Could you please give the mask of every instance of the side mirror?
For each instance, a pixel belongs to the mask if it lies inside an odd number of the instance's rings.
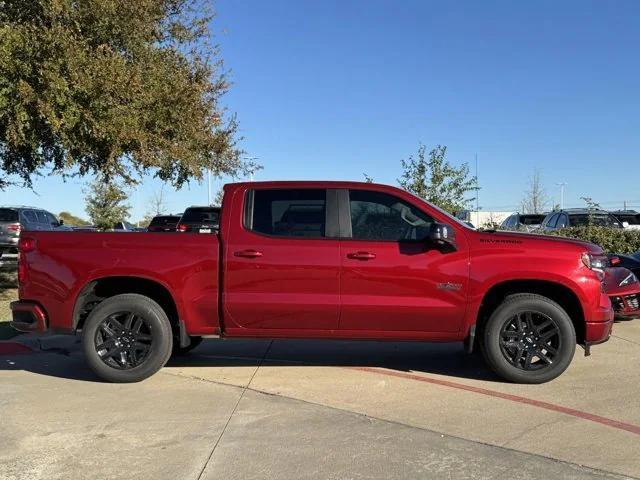
[[[58,226],[60,226],[64,225],[64,223],[63,219],[59,219],[58,222]]]
[[[444,251],[454,251],[457,249],[457,245],[455,237],[455,231],[451,225],[442,223],[432,223],[428,236],[428,241],[439,248]]]

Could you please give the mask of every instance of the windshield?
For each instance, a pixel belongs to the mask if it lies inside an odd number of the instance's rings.
[[[17,222],[18,220],[18,214],[17,210],[4,208],[0,208],[0,222]]]

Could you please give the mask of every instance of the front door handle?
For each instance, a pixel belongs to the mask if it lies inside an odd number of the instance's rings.
[[[359,252],[355,252],[349,253],[347,254],[347,258],[351,259],[364,260],[371,260],[376,258],[376,254],[364,251],[357,251]]]
[[[254,250],[241,250],[243,251],[238,251],[234,252],[234,256],[238,257],[249,258],[258,258],[263,256],[262,252]]]

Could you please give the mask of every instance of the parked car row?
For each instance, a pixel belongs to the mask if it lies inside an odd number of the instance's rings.
[[[576,208],[553,211],[546,214],[521,214],[516,212],[505,219],[498,229],[531,232],[539,231],[541,232],[590,225],[622,229],[635,229],[640,230],[640,213],[633,210],[627,210],[611,212],[597,209],[585,209]]]

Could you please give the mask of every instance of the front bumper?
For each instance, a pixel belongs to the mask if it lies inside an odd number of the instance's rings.
[[[35,302],[23,301],[15,301],[10,304],[13,319],[9,324],[15,329],[22,332],[46,332],[48,325],[47,318],[45,310]]]

